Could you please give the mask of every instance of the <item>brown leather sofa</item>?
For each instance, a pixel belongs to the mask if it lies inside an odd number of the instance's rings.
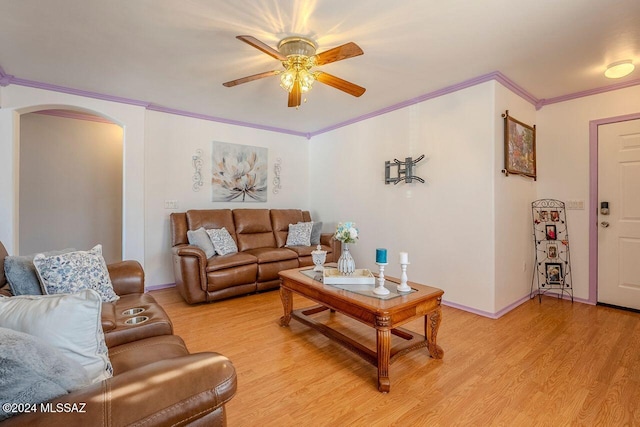
[[[173,327],[166,313],[150,294],[144,294],[144,273],[140,264],[134,261],[125,261],[107,266],[114,288],[120,298],[116,303],[103,303],[102,322],[106,341],[114,373],[113,377],[50,401],[55,409],[58,404],[76,404],[85,403],[84,412],[28,413],[17,415],[0,422],[0,427],[19,426],[72,426],[107,426],[111,427],[135,425],[145,426],[226,425],[225,403],[235,395],[237,384],[235,368],[225,356],[211,352],[190,354],[181,338],[173,334]],[[12,296],[4,272],[4,260],[8,253],[0,241],[0,295]],[[131,325],[124,323],[133,316],[124,314],[130,308],[144,308],[138,316],[145,316],[149,319],[142,323]]]
[[[214,210],[190,210],[184,213],[171,213],[172,254],[176,286],[187,303],[209,302],[231,297],[280,287],[278,273],[283,270],[304,266],[313,265],[311,253],[316,246],[297,246],[285,247],[287,239],[289,224],[311,221],[310,212],[297,209],[218,209]],[[208,259],[200,248],[189,244],[187,231],[200,229],[226,228],[238,246],[238,253],[223,255],[215,255]],[[327,262],[332,262],[338,259],[340,251],[340,242],[334,239],[332,233],[321,235],[320,242],[323,250],[327,251]]]

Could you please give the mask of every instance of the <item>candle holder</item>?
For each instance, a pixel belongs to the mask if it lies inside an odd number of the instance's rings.
[[[400,285],[397,286],[398,293],[399,292],[409,292],[412,290],[410,286],[408,286],[407,282],[408,280],[406,270],[409,263],[408,261],[405,263],[401,263],[401,267],[402,271],[401,276],[401,280]]]
[[[379,267],[379,273],[377,281],[378,281],[378,286],[375,287],[373,291],[376,295],[387,295],[391,292],[390,291],[384,287],[385,280],[384,275],[384,269],[387,264],[388,266],[388,263],[384,263],[376,262],[376,263]]]

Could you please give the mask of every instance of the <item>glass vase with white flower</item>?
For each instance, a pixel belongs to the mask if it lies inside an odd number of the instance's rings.
[[[339,223],[336,230],[334,237],[342,243],[342,252],[340,257],[338,260],[338,271],[344,275],[350,275],[354,273],[355,269],[355,262],[349,251],[349,244],[351,243],[355,244],[359,237],[359,232],[356,226],[355,222],[347,222],[343,223]]]

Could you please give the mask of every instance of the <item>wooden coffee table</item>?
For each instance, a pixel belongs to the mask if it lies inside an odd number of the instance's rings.
[[[444,292],[440,289],[409,282],[415,292],[384,300],[359,294],[324,284],[300,272],[311,267],[298,268],[279,272],[281,281],[280,294],[285,314],[280,320],[281,326],[288,326],[292,318],[319,331],[365,359],[378,368],[378,390],[382,392],[390,392],[389,367],[399,356],[426,346],[434,359],[441,359],[445,353],[435,342],[441,319],[441,299]],[[329,309],[344,314],[369,326],[376,330],[376,349],[372,350],[349,337],[311,318],[312,315]],[[293,292],[320,304],[321,305],[293,311]],[[420,317],[424,317],[424,335],[398,327]],[[391,349],[391,333],[405,340],[399,345]],[[387,282],[399,283],[398,279],[386,276]]]

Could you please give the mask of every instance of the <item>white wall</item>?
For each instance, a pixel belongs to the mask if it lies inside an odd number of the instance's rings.
[[[552,198],[566,201],[570,199],[585,201],[585,210],[567,210],[567,221],[571,247],[571,267],[573,278],[574,297],[585,300],[589,298],[589,206],[591,201],[589,186],[590,167],[589,148],[589,121],[631,114],[640,113],[640,85],[546,106],[537,112],[538,140],[543,141],[538,150],[538,171],[539,177],[538,198]]]
[[[338,221],[356,221],[362,235],[352,251],[358,267],[375,268],[375,248],[388,248],[390,264],[384,272],[399,277],[400,269],[397,259],[399,251],[408,251],[411,264],[408,269],[408,279],[445,289],[444,300],[494,313],[494,200],[494,102],[495,82],[488,82],[326,133],[312,138],[309,151],[311,194],[310,205],[313,213],[325,222],[325,231],[332,231]],[[415,168],[415,174],[427,180],[425,184],[417,183],[384,184],[384,162],[395,158],[416,157],[423,154],[427,157]]]
[[[308,209],[309,198],[308,149],[309,143],[305,138],[202,120],[156,112],[148,111],[146,117],[146,132],[147,136],[145,170],[146,241],[145,249],[147,284],[161,285],[175,282],[172,268],[170,227],[169,216],[171,212],[183,212],[189,209],[254,208],[291,208]],[[211,144],[214,141],[263,147],[268,149],[269,188],[266,203],[233,202],[223,203],[211,201]],[[202,169],[204,185],[198,193],[192,190],[194,169],[192,165],[192,157],[198,148],[202,150],[204,163]],[[280,157],[282,162],[281,183],[282,188],[278,194],[273,193],[274,161]],[[164,209],[164,200],[178,200],[179,208],[175,210]]]
[[[25,254],[68,247],[86,250],[98,243],[102,243],[104,259],[109,263],[119,261],[122,257],[122,128],[117,125],[41,114],[29,113],[21,116],[19,223],[20,227],[19,238],[20,253]]]
[[[492,172],[495,183],[494,199],[495,217],[495,306],[492,313],[496,313],[528,295],[530,291],[534,260],[532,229],[531,202],[536,199],[537,182],[530,178],[517,175],[504,175],[501,171],[504,167],[504,119],[500,116],[509,109],[509,115],[524,123],[531,125],[536,124],[536,111],[534,106],[500,84],[495,83],[495,109],[493,113],[494,137],[494,162]],[[538,138],[538,146],[545,143]]]
[[[18,199],[19,189],[19,172],[20,114],[46,109],[67,109],[100,115],[122,126],[124,130],[123,164],[124,170],[123,201],[123,258],[139,260],[144,266],[144,146],[145,142],[144,129],[145,107],[113,102],[21,86],[12,85],[0,88],[0,238],[5,245],[9,253],[19,253],[17,229],[19,213]]]

